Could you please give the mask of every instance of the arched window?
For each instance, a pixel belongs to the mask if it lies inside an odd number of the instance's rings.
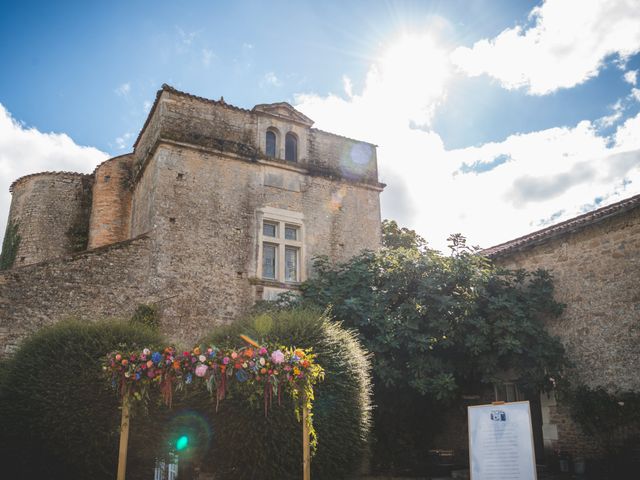
[[[266,133],[266,145],[265,152],[268,157],[276,157],[276,153],[277,137],[275,132],[269,129]]]
[[[285,141],[285,160],[295,162],[297,162],[297,138],[294,133],[289,132],[286,136]]]

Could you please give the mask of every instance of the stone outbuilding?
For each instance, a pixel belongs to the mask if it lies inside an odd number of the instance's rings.
[[[553,273],[557,300],[567,305],[560,318],[548,321],[546,325],[549,332],[561,340],[574,367],[570,373],[575,381],[594,389],[601,388],[612,394],[623,392],[640,392],[640,277],[640,194],[488,249],[483,252],[498,265],[514,269],[521,268],[528,270],[545,269]],[[574,422],[567,407],[552,394],[542,394],[540,400],[541,434],[546,451],[564,451],[586,457],[599,456],[607,446],[597,442],[593,436],[585,434]],[[632,435],[639,435],[637,431],[623,429],[611,441],[623,443]]]

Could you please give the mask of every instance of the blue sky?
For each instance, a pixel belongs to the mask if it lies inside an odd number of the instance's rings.
[[[103,159],[129,151],[162,82],[188,92],[249,108],[258,103],[288,101],[316,121],[319,128],[378,143],[381,179],[389,185],[382,197],[383,215],[420,231],[435,247],[444,248],[447,233],[462,232],[475,244],[489,246],[640,192],[640,0],[455,1],[383,2],[228,1],[20,2],[3,5],[0,20],[0,190],[0,222],[4,225],[10,199],[6,188],[19,175],[45,170],[91,171]]]

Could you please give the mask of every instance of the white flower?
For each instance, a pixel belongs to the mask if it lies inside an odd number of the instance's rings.
[[[206,357],[204,355],[200,355],[198,358],[200,362],[204,362],[206,361]]]
[[[266,363],[264,358],[260,358],[259,362],[261,366],[264,366],[265,364]]]

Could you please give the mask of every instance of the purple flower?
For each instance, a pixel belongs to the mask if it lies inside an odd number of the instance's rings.
[[[278,349],[273,352],[271,356],[272,361],[276,364],[280,364],[283,363],[284,359],[284,353],[282,352]]]

